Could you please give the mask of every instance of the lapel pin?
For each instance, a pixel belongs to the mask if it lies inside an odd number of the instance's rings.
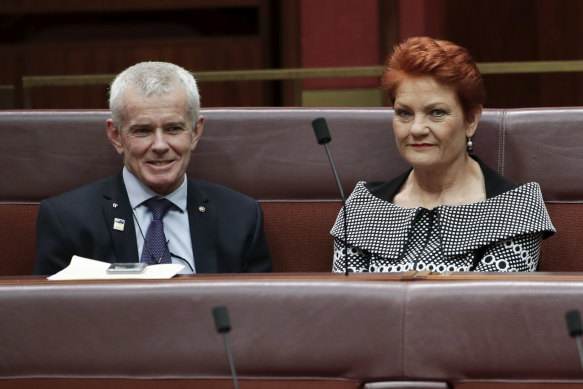
[[[118,204],[116,203],[114,203],[112,204],[113,208],[117,208],[118,206]]]
[[[204,213],[206,210],[207,209],[203,206],[199,206],[198,209],[200,213]]]
[[[114,230],[123,231],[124,231],[125,225],[125,221],[124,219],[116,218],[114,219],[113,228]]]

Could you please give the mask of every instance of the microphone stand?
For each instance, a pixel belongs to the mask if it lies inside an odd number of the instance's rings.
[[[223,337],[226,351],[233,381],[234,389],[239,389],[237,377],[230,347],[228,340],[227,334],[231,328],[228,312],[226,306],[215,306],[212,311],[216,329]]]
[[[579,359],[583,371],[583,347],[581,339],[581,335],[583,334],[583,326],[582,326],[580,314],[578,310],[570,310],[565,313],[565,318],[568,330],[571,337],[575,338],[578,350]]]
[[[325,118],[322,117],[312,120],[312,126],[317,139],[318,143],[325,146],[328,157],[340,194],[342,202],[343,216],[344,250],[344,258],[345,276],[348,276],[348,248],[347,225],[347,219],[346,202],[344,192],[330,151],[328,145],[331,140],[331,138]]]
[[[345,272],[345,276],[348,276],[348,253],[347,230],[347,216],[345,196],[333,159],[327,143],[324,143],[325,149],[327,153],[333,172],[341,196],[343,215],[343,222],[344,244],[344,258]]]
[[[225,347],[227,351],[228,360],[232,377],[235,389],[239,389],[239,387],[236,373],[232,356],[229,344],[227,334],[225,333],[224,332],[223,336]]]

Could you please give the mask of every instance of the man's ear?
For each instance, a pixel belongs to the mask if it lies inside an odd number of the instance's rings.
[[[123,146],[121,140],[121,131],[117,128],[112,119],[108,119],[106,122],[108,139],[113,146],[120,155],[123,155]]]
[[[199,140],[203,132],[204,122],[204,116],[200,115],[193,129],[193,133],[194,133],[191,146],[191,150],[193,151],[196,147]]]
[[[466,116],[466,137],[472,137],[474,134],[477,128],[478,123],[481,117],[483,108],[482,109],[482,105],[477,106],[472,112],[467,115]]]

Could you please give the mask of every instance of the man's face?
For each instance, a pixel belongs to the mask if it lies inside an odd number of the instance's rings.
[[[169,94],[146,96],[131,88],[126,91],[122,99],[124,114],[123,128],[117,128],[111,119],[107,121],[108,137],[119,154],[123,155],[125,167],[142,182],[160,195],[166,195],[171,193],[181,185],[190,160],[191,153],[195,148],[202,133],[204,118],[200,116],[193,130],[192,119],[187,109],[187,98],[183,87],[178,87]]]

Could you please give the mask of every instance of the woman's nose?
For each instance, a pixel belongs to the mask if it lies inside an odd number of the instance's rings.
[[[416,115],[411,125],[410,133],[414,136],[419,136],[426,135],[429,131],[427,120],[423,115]]]

